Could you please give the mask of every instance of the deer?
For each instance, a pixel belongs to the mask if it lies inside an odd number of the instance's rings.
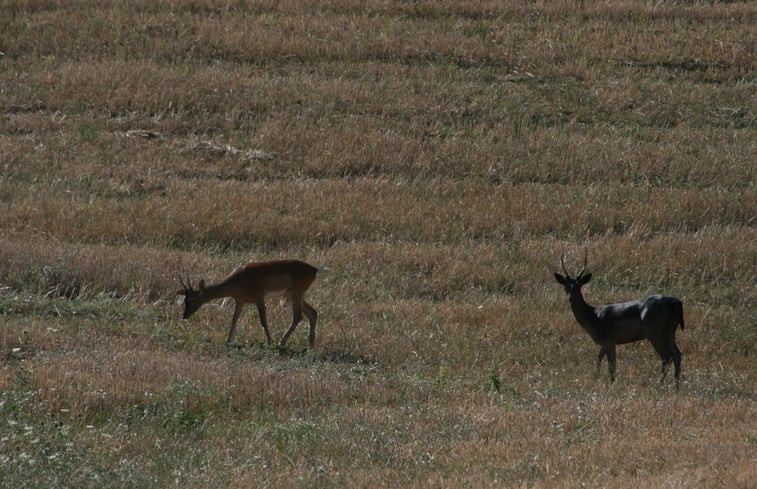
[[[659,383],[663,384],[671,362],[674,364],[676,389],[680,387],[680,374],[682,354],[675,342],[676,327],[684,328],[683,302],[674,297],[657,294],[633,301],[621,303],[613,303],[594,307],[585,302],[580,288],[590,282],[592,273],[585,274],[588,257],[588,251],[585,255],[583,267],[575,277],[571,277],[565,267],[564,254],[560,256],[563,274],[554,273],[555,279],[564,286],[575,319],[600,348],[597,360],[597,376],[599,375],[602,358],[607,356],[610,381],[615,382],[616,360],[616,345],[625,344],[648,339],[662,361],[662,375]]]
[[[246,304],[254,303],[269,346],[274,344],[267,324],[265,302],[266,298],[282,297],[291,303],[293,314],[292,324],[280,340],[279,349],[283,349],[287,341],[301,320],[304,313],[310,323],[309,344],[311,349],[315,347],[317,312],[304,298],[305,293],[313,282],[318,272],[323,270],[298,260],[281,260],[275,261],[249,263],[238,267],[221,282],[211,285],[206,285],[204,280],[200,280],[197,290],[193,288],[188,276],[186,285],[179,276],[179,281],[183,289],[177,293],[184,296],[184,306],[183,319],[188,319],[204,304],[215,299],[230,297],[236,302],[226,343],[231,344],[238,320]]]

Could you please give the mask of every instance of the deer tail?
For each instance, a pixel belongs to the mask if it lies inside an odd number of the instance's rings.
[[[684,318],[683,305],[683,304],[680,300],[678,303],[678,321],[681,329],[683,332],[685,325]]]

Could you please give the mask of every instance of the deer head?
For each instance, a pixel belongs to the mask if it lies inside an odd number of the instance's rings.
[[[586,250],[585,255],[584,265],[575,277],[571,277],[566,268],[564,258],[564,253],[562,254],[560,259],[564,276],[557,273],[553,273],[557,281],[564,286],[566,293],[571,297],[577,296],[580,292],[581,287],[590,281],[592,277],[592,274],[583,275],[587,265],[588,253]]]
[[[200,280],[197,290],[193,289],[188,276],[186,285],[179,275],[179,281],[183,289],[178,291],[177,293],[184,296],[184,306],[183,319],[188,319],[192,315],[202,306],[205,301],[203,299],[205,291],[205,284],[204,280]]]

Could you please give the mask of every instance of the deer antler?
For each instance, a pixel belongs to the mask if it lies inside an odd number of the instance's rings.
[[[584,264],[582,268],[578,273],[576,277],[578,278],[582,277],[582,275],[584,272],[587,266],[588,258],[588,249],[585,249],[585,255]]]
[[[189,276],[187,276],[187,283],[185,284],[180,275],[178,275],[178,279],[183,288],[185,292],[191,292],[192,290],[191,282],[190,281]]]
[[[564,252],[562,252],[561,255],[560,260],[563,272],[567,278],[570,278],[570,276],[566,268],[564,260]]]

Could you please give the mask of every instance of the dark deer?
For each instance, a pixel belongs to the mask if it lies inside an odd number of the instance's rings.
[[[597,376],[599,372],[603,356],[607,356],[611,381],[615,381],[616,359],[616,345],[635,342],[647,338],[655,349],[662,361],[662,376],[660,382],[663,382],[672,361],[675,368],[676,389],[680,382],[680,367],[682,355],[675,342],[675,333],[678,326],[684,329],[683,305],[681,301],[674,297],[659,295],[652,295],[645,298],[629,302],[603,305],[594,307],[586,303],[581,292],[581,287],[591,281],[592,273],[584,275],[587,264],[587,256],[585,255],[584,266],[573,279],[567,272],[563,256],[561,256],[562,269],[565,275],[554,273],[556,280],[564,286],[575,318],[580,325],[600,348],[597,363]]]

